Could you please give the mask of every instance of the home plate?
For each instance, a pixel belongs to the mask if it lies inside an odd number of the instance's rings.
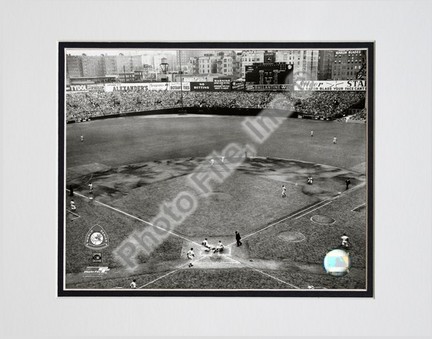
[[[222,253],[214,253],[213,250],[208,251],[203,247],[196,250],[195,253],[196,255],[195,260],[192,261],[193,265],[193,268],[209,269],[228,268],[238,268],[241,264],[241,263],[231,258],[231,248],[226,247]]]

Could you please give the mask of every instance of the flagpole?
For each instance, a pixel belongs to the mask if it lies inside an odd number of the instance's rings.
[[[180,76],[180,84],[181,100],[181,107],[183,110],[183,97],[182,80],[182,72],[181,55],[181,50],[179,50],[179,60],[180,68],[179,72]]]

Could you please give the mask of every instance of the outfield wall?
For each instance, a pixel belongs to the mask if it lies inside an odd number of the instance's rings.
[[[134,83],[85,84],[77,84],[66,86],[66,93],[99,91],[110,92],[116,92],[140,90],[151,91],[194,91],[198,92],[227,91],[235,91],[258,92],[266,91],[275,92],[298,91],[366,91],[367,85],[366,80],[300,80],[296,81],[292,84],[265,84],[249,83],[242,81],[233,81],[229,78],[218,77],[213,79],[213,81],[171,82],[156,82]]]
[[[273,116],[280,117],[290,117],[297,118],[299,113],[287,110],[270,109],[252,108],[215,108],[185,107],[183,108],[177,108],[154,110],[149,111],[131,112],[92,117],[91,120],[98,120],[130,116],[164,115],[179,114],[195,114],[210,115],[233,116],[256,116],[264,110]],[[67,121],[68,124],[77,122],[72,120],[73,121]]]

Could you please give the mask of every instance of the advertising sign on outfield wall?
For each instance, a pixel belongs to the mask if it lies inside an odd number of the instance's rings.
[[[213,91],[214,89],[214,83],[212,82],[190,82],[190,90],[193,91]]]
[[[294,90],[299,91],[306,91],[304,90],[313,91],[366,91],[366,80],[340,80],[314,81],[302,80],[300,81],[295,81],[294,86]]]

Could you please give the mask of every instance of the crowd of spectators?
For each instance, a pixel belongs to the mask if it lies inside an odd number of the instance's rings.
[[[135,112],[181,107],[180,92],[168,91],[123,91],[119,92],[86,92],[72,93],[67,95],[66,103],[67,121],[73,120],[78,121],[85,120],[89,118],[100,116],[118,114],[125,114]]]
[[[296,108],[297,112],[310,115],[321,116],[328,118],[342,116],[346,110],[365,99],[365,92],[345,92],[312,92],[310,96],[308,96],[296,104]]]
[[[351,120],[366,121],[367,116],[367,112],[366,109],[364,109],[354,114],[351,118]]]
[[[67,94],[66,105],[67,121],[82,121],[98,116],[128,113],[172,108],[189,107],[214,108],[254,108],[259,109],[272,108],[294,110],[300,113],[330,117],[335,116],[364,99],[364,92],[313,92],[302,98],[297,98],[290,92],[279,93],[275,92],[243,92],[239,91],[221,92],[191,92],[135,90],[131,91],[97,92],[79,92]]]
[[[357,112],[348,115],[342,118],[337,119],[338,122],[358,122],[365,123],[367,119],[367,110],[365,109],[360,109],[362,110],[357,110]]]

